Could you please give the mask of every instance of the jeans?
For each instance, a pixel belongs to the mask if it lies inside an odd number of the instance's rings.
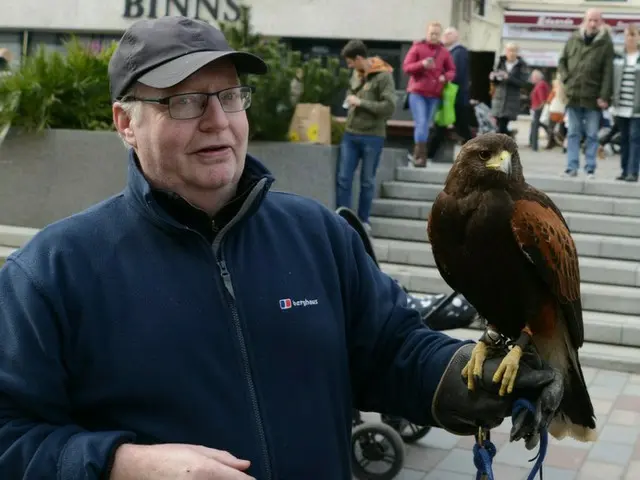
[[[620,131],[621,163],[622,175],[638,175],[640,170],[640,118],[634,118],[616,117],[616,123]]]
[[[581,107],[567,107],[568,121],[567,146],[567,162],[566,171],[577,171],[580,166],[580,146],[582,137],[585,136],[586,145],[585,152],[586,165],[585,169],[587,173],[594,173],[596,169],[596,155],[598,147],[598,134],[601,117],[601,111],[597,109],[589,109]]]
[[[440,98],[426,97],[413,93],[409,93],[409,105],[415,125],[414,130],[414,139],[415,143],[425,143],[428,141],[429,133],[432,121],[440,103]]]
[[[353,178],[357,167],[361,160],[359,204],[357,214],[362,222],[368,222],[375,190],[375,179],[385,140],[383,136],[352,134],[345,131],[340,147],[340,161],[338,166],[337,185],[337,207],[344,207],[351,208]]]
[[[539,109],[533,110],[531,123],[529,143],[533,151],[538,151],[539,135],[539,129],[542,128],[549,134],[549,130],[545,124],[541,123],[541,117],[543,109],[541,106]]]

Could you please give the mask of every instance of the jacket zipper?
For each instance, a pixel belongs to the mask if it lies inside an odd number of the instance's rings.
[[[266,474],[263,480],[271,480],[273,477],[264,426],[260,410],[254,382],[251,374],[250,363],[245,338],[236,304],[236,299],[230,272],[227,267],[224,256],[220,247],[224,236],[230,227],[238,221],[247,211],[257,196],[262,190],[267,180],[262,179],[254,188],[251,192],[238,213],[216,236],[212,246],[214,256],[220,270],[220,274],[227,293],[227,302],[232,314],[233,321],[241,353],[245,376],[248,387],[254,415],[259,437],[264,469]]]

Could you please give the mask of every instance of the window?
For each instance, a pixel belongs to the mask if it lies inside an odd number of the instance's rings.
[[[9,50],[11,57],[11,65],[14,66],[19,64],[21,60],[22,46],[22,33],[12,32],[0,32],[0,48],[5,48]]]
[[[486,0],[473,0],[473,13],[480,16],[485,16],[486,12]]]

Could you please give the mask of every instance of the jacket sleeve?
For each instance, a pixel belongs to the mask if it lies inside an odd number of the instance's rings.
[[[443,333],[430,330],[423,324],[417,311],[406,306],[407,298],[403,289],[392,279],[381,271],[365,251],[360,237],[344,222],[347,251],[344,256],[346,277],[344,295],[352,384],[355,408],[365,411],[374,411],[398,415],[418,424],[433,425],[435,421],[430,410],[438,384],[453,355],[466,343],[452,338]]]
[[[445,56],[443,64],[444,68],[444,76],[448,82],[452,82],[456,75],[456,66],[450,53],[445,49]]]
[[[133,433],[121,431],[90,432],[73,423],[69,391],[69,379],[66,362],[62,352],[67,341],[62,333],[65,329],[63,316],[56,313],[54,303],[47,298],[39,284],[34,283],[18,260],[10,258],[0,271],[0,337],[3,343],[0,351],[0,469],[3,478],[31,480],[50,478],[71,480],[108,478],[115,450],[119,445],[134,439]]]
[[[558,62],[557,72],[561,81],[564,82],[567,78],[569,73],[568,70],[568,46],[572,39],[569,39],[564,46]]]
[[[506,83],[509,85],[520,88],[524,87],[528,82],[528,67],[525,63],[521,63],[518,68],[514,67],[506,79]]]
[[[361,104],[356,108],[361,108],[370,112],[380,117],[389,117],[393,115],[396,105],[396,94],[395,83],[393,77],[390,73],[385,73],[381,75],[380,82],[380,96],[378,100],[361,99]]]
[[[414,44],[407,53],[403,62],[403,70],[406,74],[411,75],[422,72],[426,69],[425,68],[422,63],[422,61],[419,57],[417,45]]]
[[[604,59],[603,78],[601,88],[598,97],[607,102],[610,102],[613,92],[613,63],[615,56],[614,46],[610,38],[607,44]]]

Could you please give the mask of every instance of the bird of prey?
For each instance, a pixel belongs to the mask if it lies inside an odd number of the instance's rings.
[[[483,361],[490,352],[491,341],[498,334],[509,339],[512,346],[493,378],[494,383],[501,382],[499,395],[511,394],[523,351],[533,346],[541,358],[561,374],[564,393],[555,411],[550,414],[549,433],[558,439],[568,436],[584,442],[596,440],[595,415],[579,360],[578,350],[583,344],[584,338],[578,258],[575,245],[564,217],[551,199],[543,192],[525,182],[516,143],[509,135],[490,133],[481,135],[465,143],[450,170],[443,189],[434,202],[429,216],[427,230],[437,268],[449,286],[465,296],[487,323],[487,329],[476,345],[471,359],[462,372],[471,391],[474,387],[474,377],[481,377]]]

